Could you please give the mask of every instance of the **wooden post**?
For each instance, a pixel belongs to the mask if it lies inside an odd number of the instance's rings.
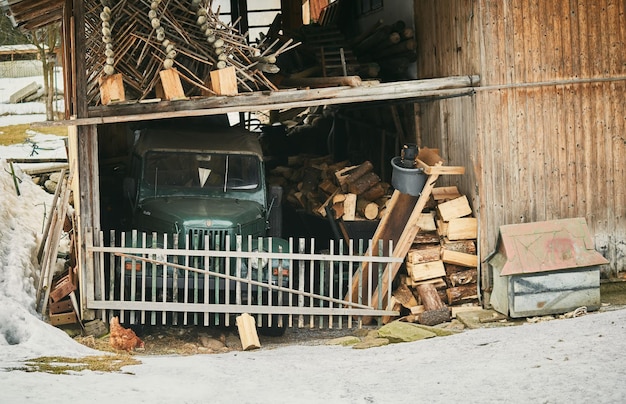
[[[260,348],[260,343],[256,329],[255,320],[252,316],[246,313],[244,313],[236,318],[236,322],[242,345],[244,351]]]

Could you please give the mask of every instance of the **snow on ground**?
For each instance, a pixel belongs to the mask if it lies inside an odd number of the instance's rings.
[[[47,355],[77,357],[98,353],[77,343],[60,330],[41,321],[34,308],[37,267],[34,256],[44,221],[44,211],[50,207],[51,196],[33,184],[29,177],[18,172],[21,196],[17,196],[6,158],[23,156],[31,153],[32,145],[27,144],[0,148],[0,403],[75,403],[87,401],[94,403],[128,402],[134,403],[370,403],[416,402],[511,403],[626,403],[626,364],[622,356],[626,349],[626,309],[591,314],[578,318],[512,327],[471,330],[457,335],[363,350],[331,346],[295,346],[222,354],[186,356],[136,356],[143,364],[124,368],[125,373],[106,373],[86,371],[69,375],[54,375],[13,370],[27,359]],[[63,139],[35,134],[41,158],[61,155]],[[6,84],[0,78],[0,93]]]
[[[34,77],[10,78],[0,78],[0,128],[4,126],[45,121],[46,117],[45,104],[40,102],[29,102],[14,104],[9,104],[10,96],[21,89],[34,82],[43,87],[43,76],[36,76]],[[63,88],[63,80],[62,71],[59,67],[55,72],[56,76],[56,88]],[[63,101],[61,100],[56,102],[55,109],[59,111],[63,111]],[[61,93],[58,89],[56,93]]]

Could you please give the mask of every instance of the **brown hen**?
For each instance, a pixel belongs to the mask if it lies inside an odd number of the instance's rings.
[[[137,336],[133,330],[124,328],[120,325],[118,317],[113,317],[110,321],[110,345],[117,350],[124,350],[129,352],[136,348],[144,348],[144,342]]]

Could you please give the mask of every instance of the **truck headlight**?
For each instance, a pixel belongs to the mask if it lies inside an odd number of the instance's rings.
[[[266,268],[268,264],[269,259],[266,257],[262,258],[251,258],[251,264],[252,269],[257,270],[259,269],[259,263],[261,264],[261,268]],[[259,252],[259,250],[254,250],[254,252]]]

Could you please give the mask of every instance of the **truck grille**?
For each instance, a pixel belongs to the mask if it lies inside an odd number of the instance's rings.
[[[228,234],[228,230],[221,230],[213,231],[205,229],[190,229],[187,233],[189,241],[189,248],[193,250],[202,250],[206,249],[215,250],[222,250],[226,248],[226,237]],[[208,238],[208,247],[206,244]],[[230,240],[231,244],[234,240]]]

